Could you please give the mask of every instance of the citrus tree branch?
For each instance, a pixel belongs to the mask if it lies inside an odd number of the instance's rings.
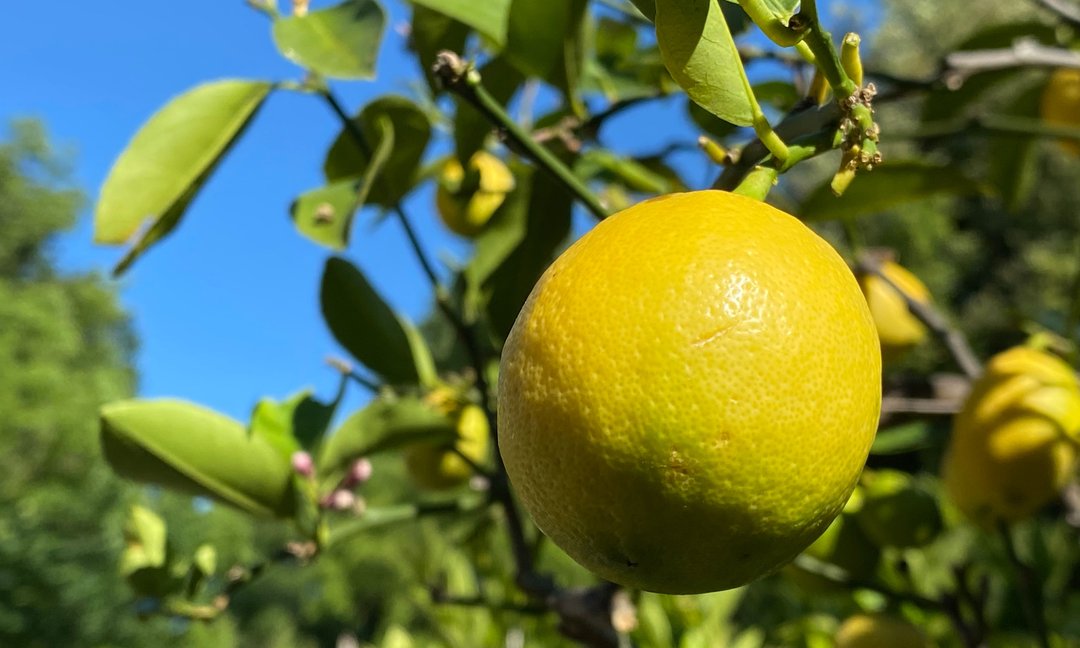
[[[1030,38],[1019,38],[1009,48],[973,50],[953,52],[945,57],[944,62],[946,70],[941,76],[949,87],[957,87],[970,76],[982,72],[1028,66],[1073,68],[1080,69],[1080,53],[1061,48],[1045,46]]]
[[[596,195],[564,164],[550,151],[527,133],[506,113],[504,109],[484,88],[479,72],[455,53],[443,50],[437,56],[433,70],[443,87],[460,97],[479,111],[490,122],[504,132],[506,136],[514,145],[534,162],[557,179],[600,221],[610,215]]]
[[[947,320],[933,305],[916,300],[882,272],[879,262],[868,254],[863,256],[857,261],[860,271],[874,274],[894,290],[902,296],[910,312],[926,326],[947,348],[959,367],[969,379],[974,380],[982,374],[981,363],[970,347],[965,336],[956,328],[950,325]]]

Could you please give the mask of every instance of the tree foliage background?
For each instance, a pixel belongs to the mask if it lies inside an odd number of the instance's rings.
[[[295,482],[300,502],[286,501],[294,525],[247,516],[225,505],[120,482],[107,467],[97,444],[97,407],[133,394],[131,329],[106,278],[57,273],[48,246],[85,204],[38,126],[21,123],[0,151],[0,368],[0,458],[0,642],[5,645],[378,646],[573,645],[544,601],[520,592],[502,508],[476,505],[482,483],[434,497],[409,481],[394,426],[365,419],[339,426],[345,460],[371,454],[372,478],[359,489],[364,508],[333,512],[321,498],[334,489],[342,465],[326,463],[313,497]],[[888,0],[875,34],[863,33],[867,76],[898,96],[877,106],[887,162],[907,163],[946,180],[904,192],[885,173],[860,175],[852,186],[886,198],[842,203],[856,216],[857,232],[823,216],[813,224],[851,258],[853,242],[890,249],[929,286],[938,307],[963,330],[981,358],[1046,330],[1073,359],[1080,260],[1080,163],[1046,133],[988,129],[984,116],[1034,120],[1047,69],[1023,66],[973,75],[959,89],[943,82],[943,60],[957,50],[1008,46],[1021,36],[1056,45],[1076,42],[1075,29],[1036,2],[987,2],[978,7],[921,0]],[[998,539],[964,523],[943,497],[936,475],[949,428],[949,418],[902,415],[887,418],[868,467],[907,472],[942,510],[942,530],[921,548],[863,547],[864,565],[847,563],[831,584],[786,570],[738,590],[694,597],[633,594],[636,627],[626,636],[638,646],[829,646],[838,621],[859,610],[886,610],[916,623],[942,645],[973,645],[957,632],[956,616],[997,645],[1037,645],[1024,612],[1025,600]],[[526,78],[557,107],[534,117],[530,132],[610,209],[653,194],[698,187],[702,171],[721,172],[690,140],[636,159],[604,135],[604,125],[643,100],[666,99],[689,130],[736,148],[753,136],[684,100],[664,67],[649,24],[626,3],[515,1],[504,33],[467,2],[414,2],[409,45],[426,70],[439,49],[450,48],[478,59],[484,85],[499,103],[520,102]],[[430,139],[464,161],[483,146],[493,127],[467,100],[438,93],[430,75],[409,99],[382,99],[343,117],[342,134],[327,155],[325,187],[299,191],[290,213],[300,234],[345,255],[355,220],[393,218],[398,200],[420,182],[434,181],[442,156],[424,155]],[[491,360],[533,281],[570,235],[573,192],[532,163],[511,137],[493,148],[508,160],[516,182],[443,297],[482,333],[473,342]],[[395,324],[392,312],[358,274],[341,265],[340,285],[324,278],[323,295],[328,327],[362,366],[343,368],[343,384],[355,377],[383,386],[414,385],[374,399],[392,405],[432,390],[433,369],[466,399],[483,401],[476,388],[491,367],[470,367],[470,350],[442,309],[416,328]],[[1056,502],[1037,518],[1017,525],[1014,536],[1057,643],[1080,643],[1080,564],[1074,503]],[[338,59],[305,49],[306,22],[278,16],[273,33],[283,51],[322,75],[298,90],[319,96],[325,78],[362,76],[376,61],[363,46]],[[957,367],[943,346],[927,342],[888,369],[885,394],[929,396]],[[334,405],[301,394],[296,401],[267,401],[265,413],[303,444],[286,441],[282,462],[302,445],[316,455]],[[823,190],[836,169],[836,157],[822,155],[784,176],[769,200],[796,215],[820,214]],[[553,574],[563,591],[592,586],[592,578],[536,533],[527,535],[538,573]],[[203,178],[195,174],[130,250],[125,266],[173,231]],[[800,98],[788,68],[751,74],[771,119],[779,120]],[[255,114],[268,87],[253,85],[236,94],[233,115]],[[377,326],[333,314],[335,285],[349,308],[362,310]],[[304,543],[320,536],[325,520],[347,541],[324,542],[315,558]],[[371,39],[374,22],[354,16],[343,39]],[[721,2],[733,30],[751,27],[735,4]],[[247,124],[238,122],[220,141],[198,143],[225,151]],[[420,437],[444,438],[448,426],[425,418]],[[323,414],[322,424],[299,423],[297,402]],[[148,512],[141,525],[131,521],[133,503]],[[739,44],[760,48],[760,37],[743,35]],[[136,477],[129,461],[113,461],[121,472]],[[555,40],[531,33],[542,23]],[[349,136],[358,128],[366,149]],[[154,534],[163,519],[167,537]]]

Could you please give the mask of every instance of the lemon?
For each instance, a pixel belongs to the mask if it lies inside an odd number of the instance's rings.
[[[927,329],[910,311],[904,297],[891,285],[875,274],[866,273],[860,275],[859,282],[866,299],[879,336],[883,356],[886,361],[896,358],[905,351],[922,342],[927,336]],[[917,302],[930,303],[931,296],[925,285],[912,273],[893,261],[884,261],[880,266],[881,272],[885,277]]]
[[[884,614],[857,614],[848,618],[842,623],[835,636],[835,648],[929,648],[930,644],[919,628],[905,620]]]
[[[1051,75],[1041,97],[1040,113],[1047,122],[1064,126],[1080,127],[1080,70],[1062,68],[1054,71]],[[1061,140],[1061,146],[1067,151],[1075,155],[1080,155],[1080,142],[1073,139]]]
[[[456,158],[449,158],[441,169],[436,197],[437,210],[445,225],[454,232],[463,236],[471,237],[479,233],[505,200],[507,194],[515,188],[514,176],[499,158],[485,151],[479,151],[470,158],[469,165],[470,171],[476,174],[474,187],[465,187],[466,171]]]
[[[988,528],[1000,521],[1009,522],[1029,517],[1054,498],[1067,482],[1076,465],[1077,447],[1073,440],[1080,430],[1080,385],[1068,364],[1045,352],[1027,347],[1015,347],[992,358],[954,421],[953,429],[943,463],[943,479],[947,492],[960,509],[977,523]]]
[[[481,464],[485,460],[488,448],[489,426],[484,410],[476,404],[468,404],[460,409],[456,425],[458,434],[458,439],[453,448],[427,443],[410,446],[405,453],[406,467],[412,480],[421,488],[433,490],[442,490],[459,486],[469,479],[473,473],[471,466],[457,453],[459,452],[474,463]]]
[[[542,531],[575,560],[601,577],[629,587],[664,593],[695,593],[734,588],[781,567],[810,544],[830,524],[852,492],[872,443],[880,408],[880,353],[872,319],[852,272],[829,245],[798,220],[757,200],[717,190],[671,194],[643,202],[603,221],[564,252],[541,277],[516,320],[503,351],[499,382],[499,437],[502,456],[512,485]]]

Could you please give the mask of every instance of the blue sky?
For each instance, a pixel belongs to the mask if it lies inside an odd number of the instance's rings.
[[[284,92],[273,95],[251,128],[189,210],[178,231],[140,260],[119,283],[124,303],[133,315],[141,346],[137,359],[142,396],[179,396],[244,419],[259,396],[283,396],[307,385],[330,396],[338,379],[322,360],[329,354],[342,354],[320,321],[316,290],[327,251],[296,235],[286,212],[296,194],[321,185],[321,159],[340,126],[318,98]],[[227,77],[297,79],[301,70],[278,55],[271,40],[269,21],[239,0],[180,3],[140,2],[9,3],[0,22],[0,67],[7,89],[0,93],[0,120],[34,116],[44,121],[55,143],[75,150],[76,180],[93,200],[112,163],[140,124],[171,97],[203,81]],[[430,290],[394,220],[372,229],[372,212],[358,218],[347,256],[361,267],[392,306],[417,321],[430,309]],[[382,94],[408,94],[421,73],[400,32],[410,13],[401,1],[384,1],[390,19],[374,82],[334,84],[351,110]],[[666,100],[625,112],[603,134],[624,153],[656,151],[678,134],[691,142],[679,100]],[[468,244],[444,230],[434,212],[431,188],[415,191],[406,204],[428,252],[438,259],[463,259],[468,253]],[[63,267],[74,270],[111,268],[122,251],[92,245],[88,208],[77,229],[63,238],[56,252]],[[686,176],[691,183],[706,183],[706,171],[698,165]],[[588,222],[578,213],[578,230]]]

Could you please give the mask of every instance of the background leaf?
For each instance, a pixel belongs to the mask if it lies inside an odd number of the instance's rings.
[[[210,497],[256,514],[286,517],[291,515],[294,503],[291,465],[262,437],[248,435],[245,425],[226,416],[187,402],[169,399],[151,400],[136,400],[114,402],[101,409],[101,434],[105,457],[118,474],[132,480],[157,484],[182,492]]]
[[[335,412],[336,403],[323,403],[312,396],[311,390],[304,390],[280,402],[270,398],[262,398],[253,410],[249,427],[249,434],[262,438],[275,448],[283,459],[291,461],[292,454],[298,450],[311,448],[325,433]]]
[[[437,93],[442,91],[434,76],[432,68],[438,52],[444,50],[463,52],[469,33],[469,26],[445,14],[420,4],[413,3],[411,29],[409,44],[416,54],[418,64],[425,76],[430,90]]]
[[[741,60],[720,5],[713,0],[657,0],[655,20],[657,39],[665,66],[675,80],[693,100],[711,113],[729,122],[744,126],[751,124],[752,116],[750,104],[744,88]]]
[[[386,21],[385,12],[376,0],[347,0],[341,4],[304,15],[279,18],[274,21],[272,31],[275,43],[283,56],[310,70],[327,77],[349,79],[371,79],[375,77],[375,65]]]
[[[328,439],[319,458],[319,466],[321,471],[333,471],[343,468],[352,460],[395,449],[419,442],[444,443],[452,442],[457,436],[455,420],[414,397],[388,398],[383,397],[375,400],[348,418]]]
[[[961,194],[977,193],[981,189],[979,184],[967,177],[955,167],[934,165],[917,161],[898,161],[885,164],[867,173],[860,173],[842,197],[837,197],[833,194],[827,181],[814,190],[803,203],[799,214],[802,219],[808,221],[847,218],[878,212],[895,205],[942,193]]]
[[[94,217],[94,238],[97,243],[118,244],[126,242],[144,228],[142,235],[122,263],[121,271],[151,245],[169,233],[178,223],[188,205],[262,105],[272,86],[266,82],[242,80],[221,80],[200,85],[173,99],[144,124],[114,164],[101,190]]]
[[[391,384],[414,384],[419,380],[410,340],[397,316],[376,292],[359,269],[344,259],[333,257],[326,262],[321,284],[320,301],[324,319],[336,340],[358,360]]]
[[[347,247],[351,226],[357,207],[357,182],[353,180],[344,180],[311,190],[300,195],[290,207],[290,215],[296,228],[302,235],[319,244],[340,251]]]
[[[468,161],[474,153],[483,147],[485,139],[492,130],[492,126],[482,114],[462,99],[455,98],[456,110],[454,128],[454,138],[457,157],[467,169]],[[479,69],[484,86],[490,95],[500,104],[506,105],[524,79],[523,75],[503,57],[495,57]]]

